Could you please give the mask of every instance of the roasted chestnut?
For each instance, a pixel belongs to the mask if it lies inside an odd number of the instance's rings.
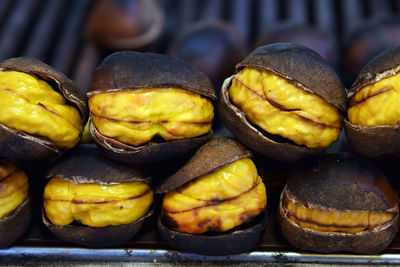
[[[142,50],[157,41],[161,34],[164,27],[165,16],[158,4],[158,1],[152,0],[97,0],[89,16],[87,30],[88,38],[100,47],[108,51],[133,50]]]
[[[173,40],[169,49],[168,53],[192,64],[198,69],[209,77],[215,86],[216,90],[220,88],[225,78],[233,72],[235,64],[245,56],[246,50],[245,40],[234,26],[228,23],[218,20],[204,20],[192,25],[186,29]]]
[[[400,117],[400,113],[398,107],[400,101],[398,81],[400,80],[400,45],[391,49],[386,50],[374,58],[361,70],[348,95],[349,101],[349,106],[345,123],[345,129],[346,135],[354,151],[366,157],[378,158],[399,155],[400,151],[400,131],[399,127]]]
[[[208,255],[228,255],[248,251],[256,245],[265,226],[265,210],[267,201],[266,190],[254,164],[250,158],[250,152],[234,140],[225,138],[216,138],[203,145],[189,161],[179,170],[165,181],[158,189],[157,193],[166,193],[163,199],[158,225],[160,234],[164,240],[173,246],[181,250]]]
[[[309,250],[327,253],[339,251],[346,251],[360,253],[378,253],[386,248],[392,241],[398,231],[399,223],[398,197],[383,173],[371,163],[365,160],[349,157],[330,156],[322,159],[310,167],[296,173],[289,179],[281,195],[279,210],[279,223],[284,237],[295,247],[302,250]]]
[[[31,202],[29,194],[29,187],[28,178],[24,172],[8,160],[0,158],[0,248],[4,248],[9,246],[21,237],[29,227],[31,218]]]
[[[29,162],[51,160],[57,157],[65,150],[73,147],[79,142],[83,130],[83,126],[87,119],[86,98],[72,81],[64,75],[41,61],[29,58],[14,58],[0,62],[0,104],[1,108],[0,115],[0,156],[7,158],[21,160]]]
[[[209,79],[188,63],[166,55],[128,51],[113,53],[103,60],[99,67],[95,70],[89,93],[89,106],[91,118],[90,131],[100,149],[109,157],[120,161],[129,163],[150,162],[182,155],[196,149],[210,139],[212,122],[214,115],[212,100],[216,99],[213,87]]]
[[[136,166],[127,166],[108,159],[101,155],[95,145],[82,145],[61,158],[49,170],[47,174],[49,181],[45,187],[43,195],[44,204],[42,218],[44,223],[50,231],[59,238],[65,241],[91,247],[105,247],[121,245],[133,237],[141,228],[143,223],[152,213],[153,191],[149,184],[150,178],[145,171]]]
[[[286,43],[277,43],[260,47],[255,50],[240,63],[236,67],[238,73],[227,79],[222,87],[219,105],[219,112],[226,127],[246,146],[255,151],[275,159],[292,162],[296,161],[304,157],[319,154],[338,139],[342,125],[343,113],[346,109],[346,96],[345,91],[338,77],[331,67],[314,51],[301,45]]]

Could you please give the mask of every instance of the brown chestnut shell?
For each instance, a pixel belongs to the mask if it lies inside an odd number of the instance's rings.
[[[0,219],[0,248],[5,248],[10,246],[22,236],[30,226],[31,219],[32,213],[32,208],[31,199],[29,195],[13,212],[11,215],[5,217]]]
[[[399,228],[398,213],[394,219],[393,223],[389,224],[382,228],[377,228],[373,230],[354,234],[345,233],[323,232],[319,232],[314,230],[303,228],[296,224],[283,213],[281,206],[279,207],[279,224],[282,232],[285,232],[290,244],[299,249],[304,250],[308,250],[325,253],[331,253],[339,251],[346,251],[365,254],[375,254],[380,252],[389,246],[397,233]]]
[[[7,127],[7,126],[0,124],[0,157],[7,157],[7,158],[20,160],[24,162],[46,162],[58,157],[61,155],[61,150],[52,143],[42,138],[30,135],[22,131]]]
[[[82,144],[70,151],[69,151],[54,164],[48,171],[46,175],[48,179],[55,177],[63,178],[72,182],[79,183],[116,184],[131,181],[141,181],[149,184],[151,180],[146,171],[138,166],[126,165],[109,159],[103,156],[98,150],[94,144]],[[42,219],[47,228],[56,236],[65,241],[90,247],[105,247],[121,245],[130,239],[142,228],[142,224],[151,216],[154,210],[154,204],[145,216],[136,221],[129,224],[115,226],[99,227],[91,227],[83,225],[76,225],[72,224],[64,226],[57,226],[52,224],[46,217],[44,210],[42,210]]]
[[[226,79],[221,89],[220,99],[218,105],[218,111],[226,127],[234,134],[236,138],[246,146],[250,148],[254,151],[261,154],[266,155],[274,159],[290,162],[296,162],[304,158],[323,154],[322,151],[297,145],[290,143],[274,141],[265,135],[249,121],[247,119],[245,113],[240,110],[230,101],[228,89],[234,76],[232,76]]]
[[[81,225],[75,225],[57,226],[52,224],[47,218],[43,209],[42,212],[42,220],[46,227],[57,237],[62,240],[67,242],[95,248],[102,247],[113,247],[121,245],[127,242],[134,236],[144,227],[144,223],[150,218],[154,210],[154,204],[153,207],[141,218],[129,224],[115,226],[99,227],[92,227]]]
[[[197,137],[173,140],[159,143],[152,141],[146,144],[139,146],[130,146],[111,138],[105,136],[99,133],[99,132],[90,120],[90,132],[100,151],[109,158],[122,162],[130,164],[137,164],[153,162],[165,159],[169,157],[175,157],[182,156],[194,150],[211,139],[212,137],[212,132]]]
[[[329,103],[337,107],[343,112],[345,111],[347,102],[345,89],[337,75],[330,65],[317,53],[311,49],[301,45],[292,43],[274,43],[257,48],[239,63],[236,67],[237,72],[246,67],[254,68],[271,72],[286,79],[297,86],[308,92],[315,94],[319,96]]]
[[[8,158],[15,159],[27,162],[49,161],[60,156],[63,151],[51,142],[43,138],[31,135],[27,133],[10,128],[4,125],[0,124],[0,156]],[[0,70],[7,71],[17,71],[35,75],[43,80],[52,82],[57,85],[59,92],[71,103],[75,106],[80,113],[84,123],[88,117],[88,113],[86,104],[87,100],[86,96],[82,93],[72,80],[67,77],[50,66],[36,59],[20,57],[6,60],[0,63]]]
[[[396,74],[400,71],[400,46],[396,46],[382,52],[369,61],[361,70],[352,86],[351,85],[350,92],[347,98],[351,98],[353,95],[366,86],[377,82],[388,77],[392,76]]]
[[[365,157],[378,158],[382,156],[397,155],[400,153],[400,130],[398,125],[377,125],[373,126],[361,125],[352,124],[349,120],[345,120],[344,122],[346,136],[355,152]],[[347,98],[350,99],[359,91],[366,86],[377,82],[388,77],[395,75],[400,71],[400,46],[396,46],[396,47],[386,50],[375,57],[366,65],[361,70],[356,80],[353,84]]]
[[[148,88],[163,88],[174,87],[179,88],[193,92],[214,100],[216,99],[215,91],[210,80],[203,73],[199,72],[191,65],[181,60],[165,55],[150,53],[144,53],[129,51],[120,51],[112,54],[104,59],[93,75],[89,96],[101,93]],[[152,162],[165,159],[169,157],[175,157],[183,155],[194,150],[209,140],[213,136],[211,132],[197,137],[157,142],[151,141],[148,143],[138,146],[134,146],[128,145],[103,135],[99,132],[91,120],[90,125],[90,132],[99,148],[106,156],[119,161],[127,163],[143,163]]]
[[[90,87],[89,96],[100,93],[148,88],[163,88],[174,87],[179,88],[193,92],[214,100],[216,99],[215,91],[211,82],[206,75],[196,70],[191,64],[176,58],[161,54],[151,53],[145,53],[130,51],[120,51],[112,54],[105,58],[94,72]]]
[[[240,63],[236,67],[237,72],[244,68],[249,67],[271,72],[286,79],[292,83],[306,91],[317,95],[343,112],[346,110],[346,92],[334,70],[324,61],[320,55],[308,48],[297,44],[285,43],[276,43],[259,47],[252,52]],[[301,159],[323,153],[319,150],[297,145],[293,143],[276,141],[262,132],[249,121],[247,119],[245,113],[232,104],[229,98],[228,89],[231,83],[232,77],[225,80],[221,90],[218,108],[219,113],[226,127],[244,144],[253,150],[261,154],[280,160],[290,162],[295,162]]]
[[[357,153],[365,157],[374,158],[383,158],[388,157],[395,156],[399,155],[400,151],[400,127],[392,125],[380,125],[374,126],[356,125],[345,119],[344,124],[346,136],[350,143],[353,150]]]
[[[191,234],[178,232],[170,229],[163,225],[160,217],[158,218],[157,225],[160,236],[169,244],[178,250],[205,255],[214,256],[221,256],[237,254],[247,252],[253,249],[258,243],[266,226],[267,220],[267,212],[265,211],[260,215],[259,221],[258,221],[243,229],[234,229],[226,233],[222,233],[214,235]]]
[[[199,177],[213,173],[220,169],[237,160],[251,156],[251,152],[235,140],[227,138],[215,138],[200,147],[193,157],[181,168],[162,183],[156,190],[156,192],[162,194],[174,190],[191,181]]]
[[[377,253],[389,246],[399,229],[398,199],[397,195],[386,178],[379,169],[366,160],[342,157],[329,157],[321,159],[318,163],[307,169],[293,175],[288,181],[281,195],[279,210],[279,223],[283,234],[290,244],[300,249],[329,253],[339,251],[346,251],[360,253]],[[367,230],[353,234],[340,232],[324,232],[302,227],[288,217],[282,206],[284,195],[290,193],[302,206],[318,207],[331,210],[360,210],[383,211],[391,210],[396,214],[389,223],[371,230]]]
[[[172,246],[180,250],[206,255],[226,255],[242,253],[249,251],[256,246],[266,225],[267,213],[265,210],[263,213],[252,219],[248,225],[242,225],[226,232],[211,234],[194,234],[184,233],[172,230],[162,223],[161,214],[158,219],[158,230],[162,238]],[[251,152],[246,148],[235,140],[221,137],[222,138],[216,138],[203,145],[185,165],[161,184],[156,191],[158,193],[165,193],[169,191],[174,190],[195,179],[215,172],[233,162],[243,158],[247,158],[251,156]]]
[[[103,156],[94,144],[81,144],[74,149],[68,152],[62,157],[57,160],[48,170],[46,174],[46,178],[50,179],[54,177],[65,179],[74,183],[87,183],[110,184],[116,184],[124,182],[139,181],[149,184],[151,182],[151,178],[145,169],[139,166],[126,165],[109,159]]]

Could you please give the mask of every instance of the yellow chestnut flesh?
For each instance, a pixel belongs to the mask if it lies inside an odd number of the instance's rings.
[[[51,179],[44,189],[44,209],[47,217],[53,225],[62,226],[70,224],[75,221],[87,226],[98,227],[127,224],[134,222],[146,214],[150,207],[153,201],[153,190],[145,183],[137,181],[106,185],[87,183],[76,184],[67,180],[55,177]]]
[[[247,67],[234,76],[232,83],[229,89],[229,96],[233,104],[237,106],[240,110],[244,112],[250,121],[270,134],[278,135],[290,140],[299,145],[303,145],[310,148],[325,149],[335,142],[339,136],[343,117],[339,109],[327,102],[319,96],[306,91],[283,78],[271,72]]]
[[[306,228],[324,232],[339,232],[355,234],[364,231],[371,230],[391,222],[395,216],[394,212],[387,211],[361,210],[336,210],[313,207],[306,207],[295,200],[292,196],[285,194],[283,202],[283,208],[287,213],[288,217],[300,226]]]
[[[0,107],[0,123],[9,127],[34,135],[46,138],[52,142],[57,146],[63,148],[70,148],[76,145],[79,141],[83,129],[82,120],[78,111],[71,106],[67,105],[63,96],[57,92],[46,82],[26,73],[11,71],[0,71]]]
[[[5,217],[11,214],[28,196],[28,192],[29,186],[28,179],[25,173],[10,162],[4,159],[0,159],[0,219]]]
[[[371,126],[376,125],[400,125],[400,109],[398,108],[400,104],[400,73],[395,75],[381,80],[373,84],[364,87],[353,96],[350,101],[350,107],[348,110],[348,120],[354,124]]]
[[[103,93],[91,96],[89,100],[89,107],[93,123],[101,134],[118,140],[124,143],[136,146],[149,142],[155,135],[159,135],[165,140],[169,140],[196,137],[205,134],[211,129],[214,113],[213,106],[210,100],[197,94],[182,89],[170,88],[160,88],[158,89],[144,89]]]
[[[238,160],[211,174],[199,178],[178,189],[168,192],[163,200],[162,208],[163,216],[174,221],[172,229],[181,232],[200,234],[209,231],[223,232],[233,228],[260,214],[266,207],[267,200],[265,187],[261,179],[258,175],[255,165],[249,158]]]

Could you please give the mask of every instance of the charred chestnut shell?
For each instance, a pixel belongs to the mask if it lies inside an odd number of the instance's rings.
[[[187,90],[199,94],[212,100],[217,99],[211,82],[203,73],[199,72],[191,65],[178,59],[164,55],[152,53],[144,53],[128,51],[114,53],[104,59],[94,73],[90,88],[89,97],[96,94],[110,92],[148,88],[156,88],[175,87]],[[95,141],[99,148],[106,156],[119,161],[127,163],[139,163],[152,162],[185,154],[194,150],[206,142],[211,138],[211,133],[196,137],[176,140],[157,142],[153,141],[139,146],[134,146],[128,145],[111,138],[106,137],[99,132],[91,120],[90,125],[90,131]]]
[[[124,165],[106,158],[99,153],[95,145],[81,145],[68,153],[57,161],[54,166],[49,169],[46,175],[47,179],[57,177],[65,179],[75,183],[87,183],[112,184],[130,181],[141,181],[149,184],[152,180],[142,168]],[[138,220],[129,224],[103,227],[92,227],[72,224],[64,226],[57,226],[52,224],[47,218],[43,209],[42,214],[42,220],[46,227],[57,237],[67,242],[78,244],[90,247],[108,247],[121,245],[133,237],[142,227],[144,222],[153,214],[154,206],[147,214]]]
[[[79,111],[83,121],[87,121],[88,113],[86,105],[87,100],[86,96],[82,93],[72,80],[67,77],[50,66],[36,59],[30,58],[22,58],[14,58],[6,60],[0,63],[0,70],[7,71],[17,71],[38,76],[39,78],[52,84],[54,89],[63,94],[65,99]],[[63,151],[50,141],[44,139],[0,124],[0,156],[2,157],[24,161],[26,162],[49,161],[60,156]]]
[[[343,112],[346,110],[346,96],[345,91],[338,77],[331,67],[317,53],[310,49],[300,45],[287,43],[277,43],[260,47],[256,49],[251,53],[240,63],[236,67],[237,72],[246,67],[254,68],[271,72],[288,80],[304,90],[317,95]],[[274,159],[290,162],[294,162],[306,157],[321,154],[322,151],[297,145],[290,142],[280,141],[260,130],[246,118],[246,114],[239,109],[230,101],[228,92],[233,76],[226,79],[222,87],[220,97],[218,108],[222,119],[225,125],[235,136],[238,140],[251,149],[261,154],[266,155]]]
[[[265,228],[267,213],[263,212],[249,225],[241,228],[240,226],[225,233],[220,233],[211,235],[205,234],[191,234],[175,231],[168,228],[164,223],[161,217],[158,218],[158,227],[159,233],[164,240],[172,246],[180,250],[206,255],[226,255],[242,253],[250,250],[256,246]],[[250,157],[251,153],[240,144],[231,139],[225,138],[216,138],[203,145],[189,161],[184,166],[157,188],[156,193],[164,193],[176,189],[185,184],[199,177],[215,172],[231,163],[240,159]]]
[[[13,212],[12,214],[1,219],[0,220],[0,248],[4,248],[9,246],[21,237],[26,231],[30,225],[32,212],[31,202],[31,198],[28,196]]]
[[[400,153],[400,129],[398,125],[378,125],[374,126],[356,125],[345,119],[344,123],[346,135],[354,151],[363,156],[373,158],[378,158],[382,156],[397,155]],[[377,82],[388,77],[395,75],[400,71],[400,45],[383,52],[374,58],[366,65],[361,70],[348,95],[349,99],[353,97],[356,93],[366,86]]]
[[[328,253],[339,251],[346,251],[358,253],[377,253],[385,249],[391,243],[398,231],[399,226],[398,211],[398,197],[383,173],[368,161],[350,157],[332,157],[321,158],[318,163],[295,174],[289,179],[282,193],[279,208],[278,217],[281,231],[290,244],[299,249]],[[394,216],[392,220],[385,225],[355,233],[333,232],[324,232],[302,227],[289,218],[287,211],[283,209],[283,198],[288,194],[292,195],[301,206],[319,207],[333,211],[337,210],[346,211],[380,211],[393,210]]]

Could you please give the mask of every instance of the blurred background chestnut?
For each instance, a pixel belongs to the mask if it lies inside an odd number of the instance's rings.
[[[95,4],[89,16],[87,33],[90,40],[97,45],[109,51],[126,50],[140,50],[144,49],[157,40],[161,35],[164,24],[165,16],[159,6],[158,1],[150,0],[98,0]]]
[[[206,74],[212,81],[217,91],[222,84],[223,80],[234,73],[234,67],[244,56],[246,51],[245,42],[239,31],[232,25],[226,22],[219,20],[206,20],[193,24],[189,26],[173,39],[168,51],[170,55],[180,58],[194,65],[200,71]]]
[[[388,17],[378,16],[366,21],[362,23],[352,31],[344,41],[343,62],[343,74],[347,85],[350,86],[361,69],[365,65],[374,57],[385,50],[400,43],[400,17]]]

